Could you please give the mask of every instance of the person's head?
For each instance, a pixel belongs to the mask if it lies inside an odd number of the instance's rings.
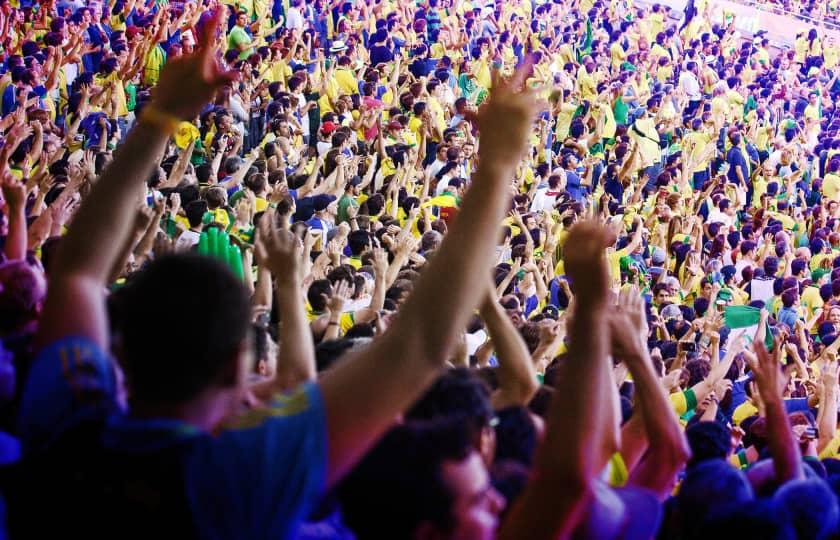
[[[215,425],[241,398],[242,385],[249,366],[252,349],[249,330],[251,317],[249,295],[242,283],[224,264],[209,258],[191,254],[165,256],[153,262],[131,279],[116,300],[115,323],[118,340],[117,355],[123,368],[133,410],[177,410],[195,403],[202,410],[194,421]],[[163,335],[177,331],[178,339],[165,339],[166,345],[161,347]]]
[[[243,10],[239,10],[236,15],[236,26],[243,28],[247,25],[248,21],[248,13]]]
[[[786,511],[799,539],[818,540],[832,538],[836,534],[840,516],[837,499],[829,487],[822,479],[814,478],[790,481],[783,484],[773,496],[773,500],[780,508]]]
[[[46,292],[46,282],[42,272],[24,260],[8,261],[0,266],[0,322],[0,337],[19,330],[29,323],[38,319]]]
[[[457,424],[434,422],[420,426],[411,422],[391,429],[341,484],[338,491],[345,522],[360,540],[378,538],[409,539],[490,539],[495,537],[499,514],[504,506],[504,498],[492,487],[486,467],[472,445],[467,431]]]
[[[686,434],[691,450],[692,457],[688,463],[689,468],[711,459],[724,459],[728,457],[731,447],[730,430],[719,422],[711,421],[701,421],[689,426],[686,430]]]
[[[191,228],[199,227],[202,223],[204,216],[208,209],[208,206],[206,201],[200,199],[189,202],[184,209],[186,214],[187,219]]]
[[[492,462],[495,451],[495,432],[492,425],[495,415],[490,403],[490,391],[486,384],[469,370],[458,369],[449,371],[440,376],[432,386],[412,407],[406,414],[407,418],[417,420],[443,420],[463,424],[472,438],[474,445],[488,464]]]
[[[697,537],[692,532],[707,519],[723,511],[728,507],[749,502],[754,498],[753,490],[745,475],[723,459],[709,459],[688,470],[676,499],[676,509],[679,516],[680,528],[686,538]]]

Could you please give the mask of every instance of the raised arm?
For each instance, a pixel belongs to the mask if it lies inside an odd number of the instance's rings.
[[[499,363],[499,387],[491,397],[493,407],[497,410],[511,406],[526,406],[538,389],[536,374],[528,349],[521,336],[497,299],[496,291],[490,282],[487,287],[487,296],[479,312],[487,327],[488,333],[496,351]]]
[[[321,382],[327,415],[328,437],[328,485],[334,485],[394,421],[398,414],[411,404],[434,379],[443,367],[474,309],[481,299],[484,288],[481,280],[474,279],[490,270],[498,227],[508,203],[508,182],[527,144],[527,137],[535,111],[535,101],[530,91],[521,90],[529,65],[519,69],[509,83],[500,83],[480,116],[482,132],[482,158],[477,172],[457,218],[428,267],[421,275],[412,294],[385,333],[364,350],[355,353],[325,375]]]
[[[103,292],[110,271],[126,238],[131,232],[134,215],[134,205],[170,133],[174,131],[178,118],[193,118],[218,87],[232,79],[231,75],[220,71],[210,44],[220,21],[218,15],[212,24],[208,24],[198,53],[169,61],[164,70],[154,99],[117,153],[115,159],[104,172],[78,211],[54,261],[54,271],[37,338],[37,344],[42,346],[58,338],[71,335],[87,337],[105,350],[109,347],[108,324]],[[66,317],[67,312],[88,314],[84,317]]]
[[[2,190],[3,200],[7,210],[8,228],[4,251],[7,261],[23,260],[26,256],[27,244],[26,203],[26,195],[25,186],[4,169],[0,181],[0,186]]]
[[[275,224],[274,215],[270,211],[261,221],[255,249],[255,254],[259,265],[268,268],[275,277],[277,305],[281,318],[278,334],[279,335],[277,369],[274,379],[251,389],[255,397],[266,402],[275,393],[315,379],[316,371],[314,344],[307,320],[301,290],[300,259],[302,248],[299,240],[289,231],[278,231]]]
[[[638,289],[634,287],[629,290],[622,291],[617,312],[611,321],[611,339],[621,344],[616,352],[629,368],[635,387],[635,398],[634,409],[641,414],[649,450],[631,473],[628,484],[647,488],[653,491],[662,499],[667,497],[674,485],[677,473],[682,469],[690,454],[689,448],[680,425],[653,369],[646,342],[647,328],[644,310],[644,302]]]
[[[578,303],[587,309],[577,309],[570,324],[570,343],[561,378],[558,382],[547,420],[545,437],[537,452],[532,480],[511,510],[499,533],[499,539],[521,538],[522,531],[527,530],[529,539],[566,538],[579,522],[591,498],[591,486],[617,447],[616,393],[607,356],[607,321],[609,280],[604,248],[610,243],[608,231],[594,222],[584,221],[574,226],[568,237],[566,257],[566,272],[572,279]]]
[[[762,344],[757,344],[755,354],[745,352],[746,357],[753,372],[765,410],[765,417],[767,424],[767,434],[768,444],[773,461],[776,483],[781,484],[789,480],[804,479],[804,473],[799,446],[793,435],[784,404],[782,393],[784,381],[778,355],[769,353]],[[780,347],[776,345],[778,351]]]

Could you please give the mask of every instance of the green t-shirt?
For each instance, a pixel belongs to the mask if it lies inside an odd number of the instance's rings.
[[[228,36],[228,50],[239,50],[239,46],[243,44],[251,44],[251,38],[244,29],[235,25]],[[239,59],[244,60],[252,53],[252,49],[249,47],[239,53]]]
[[[613,113],[616,124],[621,125],[627,125],[628,112],[629,108],[621,96],[616,102],[613,108]]]
[[[127,111],[134,111],[136,106],[137,87],[134,83],[130,82],[126,84],[125,89],[127,101]]]

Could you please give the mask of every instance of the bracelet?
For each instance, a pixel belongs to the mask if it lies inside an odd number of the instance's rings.
[[[338,322],[334,322],[330,321],[329,323],[328,321],[328,326],[338,326],[339,324]]]
[[[153,105],[147,105],[140,114],[140,122],[159,129],[168,135],[174,134],[177,130],[181,122],[180,119],[168,113],[162,111]]]

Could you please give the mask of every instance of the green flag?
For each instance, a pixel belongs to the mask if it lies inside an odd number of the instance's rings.
[[[724,323],[732,330],[730,337],[743,335],[753,339],[758,331],[758,326],[760,319],[760,309],[749,306],[727,306],[724,310]],[[773,337],[771,333],[769,325],[765,322],[765,335],[764,344],[769,351],[773,345]]]
[[[583,57],[591,53],[591,48],[593,40],[593,34],[591,20],[587,19],[586,24],[586,34],[583,41],[580,45],[578,49],[578,62],[580,62]]]

